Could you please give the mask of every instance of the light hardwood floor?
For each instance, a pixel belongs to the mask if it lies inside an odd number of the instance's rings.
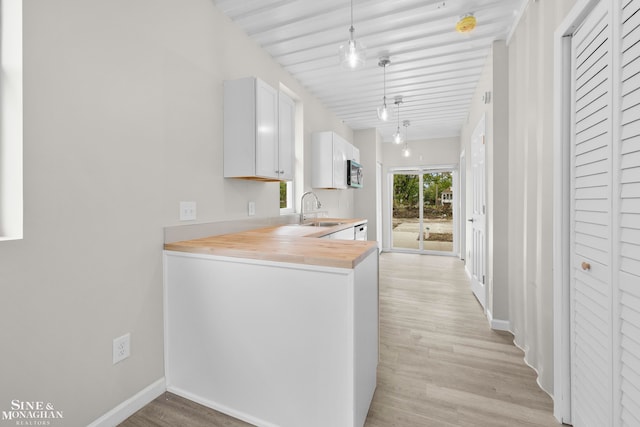
[[[512,336],[508,333],[492,331],[470,289],[462,262],[456,258],[392,253],[384,253],[380,259],[380,361],[378,371],[378,384],[365,426],[369,427],[468,426],[559,426],[552,415],[552,399],[537,386],[535,372],[524,363],[522,352],[512,344]],[[169,426],[202,427],[237,427],[250,425],[166,392],[120,425],[127,427]]]

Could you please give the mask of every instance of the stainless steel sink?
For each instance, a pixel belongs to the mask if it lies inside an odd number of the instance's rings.
[[[330,227],[340,225],[345,223],[343,222],[323,221],[313,221],[315,222],[310,222],[302,224],[300,225],[311,226],[326,227]]]

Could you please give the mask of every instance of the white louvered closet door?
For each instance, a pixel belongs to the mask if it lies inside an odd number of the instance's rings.
[[[571,318],[571,398],[573,422],[575,426],[607,427],[612,425],[613,404],[612,281],[611,253],[612,237],[611,212],[612,202],[612,77],[611,26],[609,20],[610,1],[601,1],[574,34],[572,58],[573,78],[573,138],[571,150],[571,228],[570,232],[571,258],[570,280]]]
[[[620,195],[619,208],[619,228],[616,236],[619,254],[618,279],[619,293],[619,307],[620,347],[619,351],[620,421],[622,426],[640,426],[640,10],[640,0],[623,0],[620,18],[622,22],[620,45],[621,56],[620,109],[620,141],[618,149],[619,173],[616,178]]]

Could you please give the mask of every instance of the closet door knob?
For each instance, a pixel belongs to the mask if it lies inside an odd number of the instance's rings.
[[[591,267],[590,263],[586,262],[582,262],[581,265],[582,269],[586,271],[590,270],[591,268]]]

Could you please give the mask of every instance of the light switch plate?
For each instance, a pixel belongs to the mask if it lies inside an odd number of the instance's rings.
[[[248,201],[248,215],[250,216],[254,216],[255,214],[255,203],[254,201],[250,201],[249,203]]]
[[[192,201],[184,201],[180,203],[180,221],[196,220],[196,202]]]

